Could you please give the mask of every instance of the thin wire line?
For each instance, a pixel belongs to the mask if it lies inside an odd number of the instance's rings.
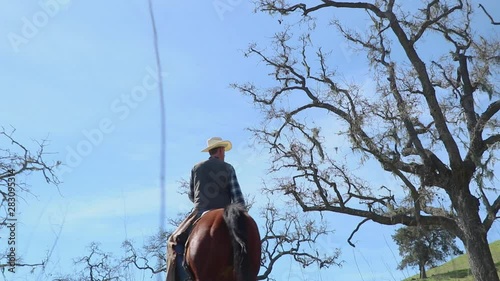
[[[354,262],[357,270],[359,274],[361,279],[364,281],[363,275],[361,271],[356,257],[356,253],[354,247],[352,250],[353,252]]]
[[[155,18],[152,6],[152,1],[148,0],[149,7],[149,11],[153,32],[153,39],[155,54],[156,63],[158,72],[159,89],[160,107],[160,122],[161,126],[160,149],[160,219],[159,223],[160,227],[160,233],[163,234],[165,230],[165,222],[164,224],[166,210],[165,201],[166,190],[165,185],[166,157],[165,153],[166,149],[166,125],[165,123],[166,119],[164,97],[162,78],[162,72],[161,63],[158,45],[158,38]],[[161,280],[161,274],[158,274],[156,279]],[[162,264],[160,259],[162,258],[158,257],[159,264]]]

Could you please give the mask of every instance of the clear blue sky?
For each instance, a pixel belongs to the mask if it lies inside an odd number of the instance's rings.
[[[101,242],[103,250],[120,254],[119,246],[124,239],[132,239],[139,243],[157,231],[159,220],[159,172],[160,142],[159,104],[150,21],[145,0],[120,1],[116,0],[102,1],[52,0],[49,10],[37,2],[0,0],[0,37],[0,84],[2,95],[0,114],[1,125],[16,127],[16,138],[25,143],[44,138],[50,139],[49,151],[56,153],[48,159],[61,160],[68,166],[59,172],[63,183],[57,189],[44,183],[40,174],[21,178],[30,184],[33,195],[24,194],[19,203],[18,254],[23,255],[26,262],[36,262],[55,245],[46,273],[70,273],[71,259],[81,256],[91,241]],[[256,60],[244,58],[243,53],[250,42],[265,43],[281,27],[275,19],[263,14],[253,14],[253,5],[244,1],[220,1],[193,3],[178,1],[154,1],[164,73],[163,80],[166,97],[167,121],[167,216],[191,209],[189,199],[177,193],[180,178],[187,179],[192,165],[207,157],[200,152],[209,137],[220,136],[233,142],[234,148],[226,157],[236,168],[244,193],[260,198],[261,181],[270,179],[264,172],[269,160],[262,149],[249,147],[253,144],[251,135],[245,128],[255,125],[259,116],[250,101],[229,87],[229,83],[250,81],[267,84],[269,70]],[[394,228],[367,223],[356,236],[357,248],[352,248],[345,242],[359,220],[347,216],[327,215],[330,225],[336,232],[318,243],[323,248],[341,248],[344,267],[318,271],[315,266],[303,269],[285,258],[273,274],[277,280],[399,280],[415,272],[395,270],[399,259],[396,247],[391,238]],[[340,43],[335,46],[337,59],[345,63],[345,73],[367,73],[366,65],[354,63],[360,60]],[[34,280],[27,272],[21,272],[14,278],[8,274],[6,280]],[[500,235],[499,225],[494,225],[489,237],[495,241]],[[375,180],[382,183],[391,181],[390,177],[373,175]],[[151,280],[148,273],[136,280]],[[251,215],[258,216],[256,208]],[[494,1],[485,1],[492,6]]]

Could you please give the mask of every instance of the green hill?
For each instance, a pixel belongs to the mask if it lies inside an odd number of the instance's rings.
[[[469,266],[467,254],[465,254],[455,258],[448,262],[447,262],[440,266],[427,270],[428,279],[424,279],[427,281],[474,281],[469,269]],[[490,248],[492,252],[493,258],[497,268],[497,270],[500,274],[500,240],[490,243]],[[403,280],[403,281],[420,280],[417,275],[416,275]]]

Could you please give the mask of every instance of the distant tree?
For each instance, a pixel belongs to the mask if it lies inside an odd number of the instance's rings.
[[[1,245],[5,248],[0,255],[0,271],[4,274],[8,271],[13,274],[17,267],[37,267],[45,265],[46,259],[36,262],[24,261],[17,251],[10,250],[15,248],[15,236],[17,225],[17,214],[20,213],[19,206],[19,200],[25,199],[24,196],[35,193],[30,190],[30,185],[24,181],[27,176],[34,173],[38,173],[42,175],[47,183],[56,185],[57,186],[60,182],[55,172],[55,168],[62,163],[58,162],[50,163],[46,160],[47,153],[46,150],[47,140],[35,141],[36,149],[31,149],[28,145],[23,143],[14,137],[15,129],[8,130],[0,126],[0,230],[5,231],[1,241],[6,241]]]
[[[500,141],[499,126],[500,94],[499,90],[500,38],[488,28],[477,25],[478,9],[465,0],[396,1],[392,0],[356,1],[336,1],[258,0],[256,10],[275,16],[284,29],[276,34],[272,43],[264,46],[251,44],[246,55],[255,57],[269,67],[270,73],[260,71],[274,81],[238,83],[233,86],[251,99],[262,113],[262,123],[251,128],[257,139],[269,150],[271,159],[270,174],[275,174],[276,186],[271,192],[285,194],[305,211],[341,213],[362,218],[354,234],[364,222],[371,221],[385,225],[438,226],[456,235],[466,247],[473,276],[478,281],[500,281],[488,245],[487,236],[500,208],[500,198],[495,191],[494,175]],[[359,174],[359,165],[372,164],[370,173]],[[345,68],[355,69],[353,74],[344,72]],[[378,181],[381,177],[385,173],[384,183]]]
[[[74,261],[74,268],[71,269],[73,273],[65,276],[59,275],[52,275],[50,276],[53,281],[111,281],[130,280],[134,280],[133,278],[127,270],[127,266],[113,254],[102,250],[100,244],[96,242],[92,242],[88,247],[89,252],[85,255],[77,258]]]
[[[166,247],[168,238],[172,231],[159,231],[158,233],[146,239],[146,243],[139,248],[130,239],[123,242],[122,246],[125,250],[125,255],[122,259],[122,263],[126,265],[130,265],[140,270],[143,270],[152,275],[166,271]]]
[[[434,267],[440,262],[444,262],[449,255],[454,255],[464,254],[457,246],[455,242],[456,237],[448,231],[432,226],[417,227],[412,226],[408,227],[400,227],[392,237],[393,239],[399,247],[399,254],[403,258],[397,269],[401,270],[407,267],[413,267],[418,266],[421,280],[427,278],[426,271],[426,266]]]

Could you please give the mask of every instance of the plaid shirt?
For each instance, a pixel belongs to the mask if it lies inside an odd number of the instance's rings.
[[[236,175],[236,173],[233,166],[229,164],[230,168],[229,181],[229,188],[231,196],[232,202],[235,203],[239,203],[243,205],[244,206],[246,206],[246,204],[241,191]]]

